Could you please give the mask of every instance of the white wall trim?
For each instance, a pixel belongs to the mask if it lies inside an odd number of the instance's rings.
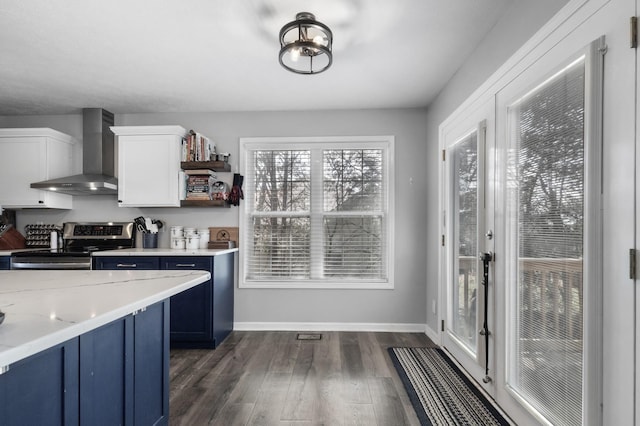
[[[438,345],[442,344],[441,343],[440,340],[440,336],[439,332],[426,325],[425,332],[425,333],[430,340],[434,343]]]
[[[302,323],[278,322],[234,322],[234,330],[239,331],[343,331],[366,332],[396,332],[419,333],[427,333],[427,328],[425,324],[397,323],[322,323],[318,322]]]

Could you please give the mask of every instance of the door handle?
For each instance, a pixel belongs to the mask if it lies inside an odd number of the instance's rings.
[[[494,257],[494,254],[491,252],[480,253],[480,259],[483,263],[483,266],[486,265],[488,269],[488,262],[492,261]]]
[[[482,379],[484,383],[488,383],[492,380],[488,373],[489,373],[489,342],[491,333],[488,327],[488,304],[489,272],[489,264],[495,257],[492,252],[485,252],[478,255],[483,265],[483,275],[482,284],[484,288],[484,313],[483,326],[479,333],[479,334],[485,338],[485,377]]]

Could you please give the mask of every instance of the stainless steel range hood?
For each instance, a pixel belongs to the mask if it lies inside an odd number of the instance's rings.
[[[114,115],[110,112],[100,108],[84,108],[83,113],[83,174],[32,183],[31,188],[46,190],[73,195],[117,195],[117,180],[115,176],[115,166],[114,135],[110,128],[114,123]]]

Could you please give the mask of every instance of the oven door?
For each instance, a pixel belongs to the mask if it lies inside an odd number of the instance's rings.
[[[15,255],[11,256],[10,269],[13,270],[91,270],[91,256],[44,256],[36,254],[32,255],[25,255],[23,254],[19,256]]]

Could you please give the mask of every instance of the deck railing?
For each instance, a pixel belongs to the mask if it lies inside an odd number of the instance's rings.
[[[582,338],[583,263],[581,259],[527,258],[519,258],[519,283],[508,282],[514,292],[519,287],[518,293],[521,329],[520,333],[521,343],[538,347],[543,340],[552,345],[554,341],[560,339],[566,343],[572,339],[576,345]],[[472,288],[476,286],[475,280],[482,278],[473,276],[480,271],[477,256],[459,256],[459,294],[462,299],[461,310],[468,315],[473,296]],[[478,282],[478,291],[480,291],[480,282]]]

